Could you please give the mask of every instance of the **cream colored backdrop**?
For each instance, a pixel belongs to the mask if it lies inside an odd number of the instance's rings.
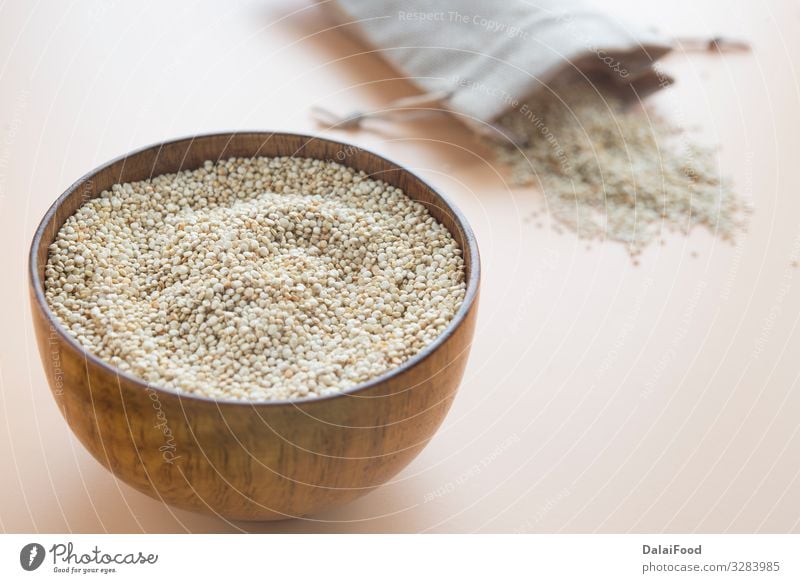
[[[319,102],[339,111],[382,105],[413,90],[387,67],[321,19],[316,9],[300,0],[172,3],[93,0],[68,3],[8,0],[0,5],[0,211],[2,246],[0,374],[0,531],[196,532],[250,530],[298,531],[773,532],[800,531],[800,267],[800,7],[794,1],[687,1],[648,4],[638,11],[676,34],[732,32],[752,40],[751,55],[674,54],[663,65],[679,82],[654,100],[663,111],[722,145],[719,164],[756,208],[749,234],[734,248],[701,231],[649,249],[635,268],[623,249],[611,245],[591,246],[522,218],[542,202],[535,190],[509,190],[482,144],[446,118],[400,124],[375,124],[370,132],[333,135],[362,144],[410,166],[442,190],[463,209],[478,235],[485,275],[478,332],[464,383],[445,425],[422,455],[391,483],[348,506],[308,520],[266,525],[232,524],[167,508],[117,482],[72,439],[47,390],[30,326],[25,274],[29,240],[44,210],[77,177],[105,160],[155,141],[199,132],[243,128],[315,132],[306,111]],[[616,1],[632,9],[644,3]]]

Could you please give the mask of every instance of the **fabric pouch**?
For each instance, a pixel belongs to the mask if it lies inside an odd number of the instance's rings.
[[[394,67],[420,88],[422,95],[418,98],[406,99],[378,112],[355,112],[338,120],[338,125],[358,125],[364,118],[384,116],[392,110],[422,107],[435,102],[479,133],[498,136],[497,119],[555,80],[572,75],[601,75],[616,84],[640,85],[647,93],[667,85],[673,80],[654,68],[654,63],[671,50],[671,42],[656,32],[635,26],[579,0],[506,0],[499,2],[472,0],[441,0],[434,3],[421,0],[331,0],[320,4],[341,23],[348,23],[344,30],[376,49]],[[336,123],[337,117],[319,109],[316,116]]]

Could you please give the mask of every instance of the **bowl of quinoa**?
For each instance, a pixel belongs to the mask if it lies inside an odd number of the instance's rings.
[[[94,456],[125,482],[169,504],[235,519],[264,520],[303,516],[353,499],[391,478],[425,446],[449,409],[464,370],[474,329],[479,279],[479,259],[474,236],[460,212],[430,186],[401,166],[354,146],[320,138],[288,134],[249,132],[200,136],[158,144],[107,163],[72,185],[48,211],[35,235],[30,256],[31,302],[41,355],[53,395],[71,428]]]

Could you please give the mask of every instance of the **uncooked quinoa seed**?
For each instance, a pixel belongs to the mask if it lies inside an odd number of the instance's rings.
[[[537,185],[543,190],[547,211],[557,224],[585,239],[604,239],[624,243],[634,257],[650,243],[670,231],[687,233],[697,226],[703,226],[724,239],[732,240],[744,229],[746,216],[750,210],[720,177],[712,150],[695,145],[675,124],[653,112],[630,104],[600,86],[570,82],[541,91],[537,96],[504,116],[498,123],[513,135],[525,138],[528,143],[521,149],[507,143],[495,145],[496,157],[510,168],[510,181],[516,185]]]
[[[447,229],[401,190],[338,164],[305,158],[235,158],[139,182],[115,185],[78,209],[63,225],[50,249],[46,272],[46,299],[59,320],[84,348],[104,360],[155,385],[219,399],[282,400],[334,394],[380,375],[418,353],[440,335],[458,310],[465,296],[465,270],[461,250]]]

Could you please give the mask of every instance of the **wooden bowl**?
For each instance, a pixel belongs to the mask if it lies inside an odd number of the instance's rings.
[[[116,476],[138,490],[174,506],[237,520],[274,520],[307,515],[351,501],[391,479],[421,451],[439,427],[452,402],[465,367],[475,327],[479,285],[479,254],[473,234],[461,213],[421,179],[396,164],[355,146],[303,135],[251,132],[205,135],[157,144],[119,158],[89,173],[64,192],[46,213],[34,236],[30,253],[29,289],[39,351],[53,395],[71,429],[93,456]],[[339,395],[282,402],[255,403],[220,401],[153,386],[118,369],[85,351],[63,328],[48,307],[42,289],[49,247],[63,223],[79,206],[116,183],[137,181],[161,174],[199,167],[207,159],[254,156],[297,156],[331,160],[358,169],[404,190],[407,195],[421,202],[448,228],[463,250],[467,272],[466,297],[458,313],[440,337],[417,356],[381,376]]]

